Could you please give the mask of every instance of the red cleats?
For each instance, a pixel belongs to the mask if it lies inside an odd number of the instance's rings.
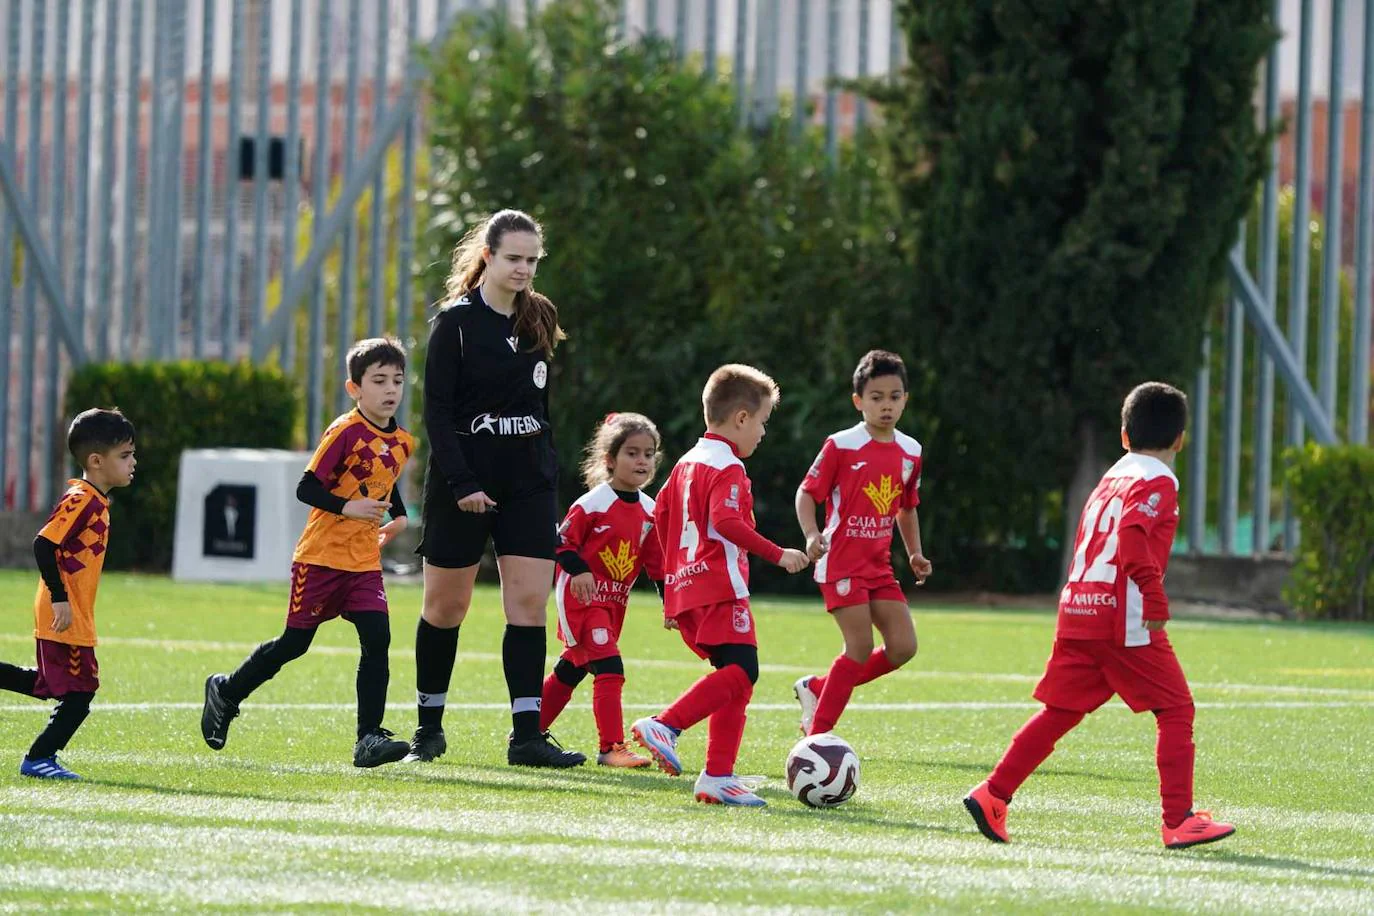
[[[1166,826],[1162,827],[1162,837],[1165,847],[1172,849],[1182,849],[1213,842],[1223,839],[1233,834],[1236,828],[1232,824],[1214,821],[1209,811],[1198,811],[1189,815],[1181,824],[1173,828]]]
[[[1009,843],[1009,838],[1006,827],[1007,802],[992,796],[988,786],[988,781],[984,781],[974,788],[962,802],[974,820],[981,833],[989,840],[1000,843]]]

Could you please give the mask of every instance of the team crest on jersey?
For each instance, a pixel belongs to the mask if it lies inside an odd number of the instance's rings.
[[[598,554],[608,573],[617,580],[624,581],[633,572],[638,556],[632,552],[630,543],[626,540],[622,539],[619,544],[617,551],[613,552],[609,546],[601,550]]]
[[[540,389],[546,388],[548,367],[546,363],[541,360],[535,366],[533,372],[533,384]]]
[[[730,488],[730,492],[728,497],[724,502],[725,506],[736,510],[740,509],[739,498],[740,489],[738,484],[733,484]]]
[[[735,631],[742,634],[750,631],[752,624],[748,607],[741,604],[736,604],[733,610],[733,619],[732,624]]]
[[[868,496],[879,516],[887,516],[893,504],[902,491],[901,484],[894,484],[891,475],[881,475],[877,484],[871,481],[865,485],[863,492]]]
[[[603,646],[609,643],[610,639],[609,629],[602,627],[597,627],[592,629],[592,640],[596,645]]]
[[[653,521],[647,521],[642,524],[640,539],[640,544],[642,544],[644,540],[653,529]]]
[[[849,595],[851,588],[851,581],[848,577],[840,580],[836,584],[836,591],[839,596],[843,597]]]
[[[1151,518],[1156,518],[1158,515],[1158,507],[1161,500],[1161,494],[1157,492],[1150,495],[1146,502],[1139,506],[1140,511]]]
[[[901,476],[904,483],[910,483],[912,473],[914,469],[914,462],[910,459],[902,459],[902,474]]]

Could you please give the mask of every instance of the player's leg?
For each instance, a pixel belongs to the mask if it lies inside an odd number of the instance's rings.
[[[650,766],[653,762],[648,758],[633,752],[626,746],[622,700],[625,678],[623,658],[617,653],[589,662],[588,666],[594,674],[593,691],[593,711],[598,733],[599,745],[597,760],[598,765],[633,769]]]
[[[882,598],[872,598],[869,607],[874,625],[883,637],[883,645],[872,652],[866,660],[858,684],[865,684],[898,669],[915,657],[918,649],[918,642],[910,609],[904,599]]]
[[[20,766],[21,775],[41,778],[78,779],[78,775],[65,768],[56,756],[64,749],[89,714],[91,701],[99,687],[98,666],[93,648],[73,646],[38,639],[38,667],[34,687],[34,696],[58,700],[46,726],[31,746]]]
[[[695,797],[700,801],[734,806],[761,807],[767,803],[735,774],[735,767],[747,720],[747,706],[758,677],[758,650],[754,645],[728,644],[711,647],[711,662],[718,672],[740,672],[746,685],[709,717],[705,765],[694,787]]]
[[[344,617],[353,623],[359,637],[360,657],[356,678],[358,709],[357,738],[352,759],[355,766],[368,768],[401,760],[408,754],[410,747],[407,742],[396,740],[392,732],[382,727],[389,681],[388,653],[390,642],[389,616],[385,611],[372,609],[345,613]]]
[[[1046,705],[1022,726],[988,778],[974,788],[964,800],[964,805],[985,837],[996,842],[1007,842],[1006,809],[1014,794],[1029,776],[1053,751],[1058,740],[1080,722],[1086,714],[1111,698],[1112,692],[1090,648],[1071,641],[1057,640],[1045,673],[1034,692],[1035,698]]]
[[[8,663],[0,662],[0,689],[29,696],[34,696],[34,687],[38,672],[36,668],[25,668]]]
[[[806,734],[817,734],[831,731],[835,726],[863,672],[865,663],[874,652],[872,632],[874,622],[870,612],[869,603],[834,608],[831,613],[841,632],[844,642],[844,651],[834,659],[824,679],[814,679],[804,688],[798,684],[799,697],[802,689],[809,689],[817,699],[810,725],[802,722]],[[805,718],[805,704],[803,704],[803,718]]]
[[[574,691],[589,673],[588,668],[578,666],[570,657],[570,650],[564,652],[544,682],[541,695],[540,722],[539,728],[541,732],[548,731],[571,699]]]
[[[260,644],[238,667],[232,674],[213,674],[207,678],[201,724],[202,735],[207,745],[216,750],[222,749],[227,741],[227,734],[231,721],[239,715],[241,703],[261,685],[275,676],[284,665],[305,654],[314,638],[315,628],[295,627],[288,625],[280,636]]]

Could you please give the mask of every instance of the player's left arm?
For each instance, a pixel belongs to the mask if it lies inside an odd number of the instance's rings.
[[[905,507],[899,509],[896,516],[896,524],[907,552],[908,562],[916,578],[916,585],[922,585],[934,570],[931,561],[924,556],[921,538],[918,511],[914,506],[909,508]]]
[[[1121,571],[1136,584],[1142,594],[1143,616],[1147,630],[1162,630],[1170,616],[1167,595],[1163,586],[1163,572],[1150,550],[1150,536],[1161,520],[1175,516],[1177,509],[1177,490],[1172,480],[1165,478],[1147,485],[1133,487],[1127,494],[1118,526],[1118,560]]]

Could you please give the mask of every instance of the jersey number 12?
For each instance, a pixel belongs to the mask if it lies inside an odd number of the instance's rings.
[[[1109,502],[1099,499],[1090,504],[1085,512],[1082,537],[1074,556],[1067,582],[1115,583],[1117,576],[1117,567],[1114,562],[1118,547],[1118,525],[1125,504],[1121,497],[1114,497]],[[1087,551],[1097,534],[1106,534],[1105,542],[1091,564],[1087,564]]]

